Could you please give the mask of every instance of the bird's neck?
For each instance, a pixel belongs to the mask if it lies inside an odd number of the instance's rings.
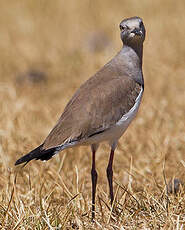
[[[142,65],[143,53],[143,44],[138,44],[140,45],[136,44],[131,44],[131,46],[128,45],[124,45],[123,48],[124,50],[128,50],[131,49],[135,52],[139,59],[139,64],[142,69]]]
[[[132,47],[138,56],[139,58],[141,63],[140,64],[142,68],[143,51],[143,44],[141,45]]]
[[[142,85],[144,85],[144,82],[142,70],[142,62],[143,46],[137,47],[132,46],[132,47],[125,45],[124,45],[122,50],[118,53],[119,59],[118,57],[119,62],[117,63],[121,64],[119,65],[119,69],[121,65],[121,70],[125,75],[125,73],[132,78],[137,82]]]

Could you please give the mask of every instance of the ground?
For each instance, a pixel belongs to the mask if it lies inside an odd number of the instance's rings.
[[[159,0],[153,1],[107,0],[57,1],[42,0],[38,1],[28,0],[0,1],[0,137],[0,223],[1,229],[128,229],[185,229],[185,193],[183,185],[185,178],[185,72],[184,66],[185,54],[184,38],[185,34],[185,1]],[[23,168],[14,166],[15,161],[24,154],[41,144],[59,117],[66,104],[78,87],[116,54],[122,46],[119,36],[119,23],[122,19],[133,16],[139,16],[143,18],[147,33],[144,45],[144,67],[145,88],[144,97],[138,115],[120,141],[115,154],[114,167],[114,184],[116,213],[112,213],[109,200],[106,174],[106,170],[110,149],[103,143],[96,156],[97,160],[98,181],[96,201],[96,218],[94,223],[91,222],[91,153],[89,147],[81,147],[64,151],[48,162],[32,161]],[[180,185],[176,192],[172,191],[174,177]]]

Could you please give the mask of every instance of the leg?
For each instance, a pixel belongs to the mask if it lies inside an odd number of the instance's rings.
[[[113,203],[114,198],[113,189],[113,181],[112,183],[113,176],[113,172],[112,167],[113,163],[114,153],[116,147],[116,143],[114,143],[113,145],[112,143],[110,156],[109,158],[109,162],[107,168],[107,177],[109,185],[109,191],[111,202],[111,206]]]
[[[95,199],[96,187],[98,175],[96,170],[95,159],[95,154],[98,147],[98,145],[93,145],[91,146],[92,152],[92,167],[91,171],[92,187],[92,221],[94,220],[95,214]]]

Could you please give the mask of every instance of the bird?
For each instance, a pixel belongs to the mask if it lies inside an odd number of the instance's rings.
[[[126,130],[131,122],[135,117],[138,111],[144,91],[144,81],[142,68],[143,56],[143,45],[146,33],[144,24],[142,18],[136,16],[124,19],[119,23],[120,35],[122,42],[122,49],[106,64],[95,74],[82,84],[69,101],[59,119],[54,127],[41,145],[36,148],[16,161],[15,166],[24,163],[26,164],[34,159],[44,161],[48,160],[61,151],[68,148],[83,145],[90,145],[92,154],[91,170],[92,192],[91,217],[93,221],[95,217],[95,206],[96,188],[98,176],[96,169],[96,152],[101,142],[107,142],[111,148],[110,152],[109,159],[106,171],[108,181],[111,206],[113,205],[114,198],[113,187],[113,163],[114,153],[120,138]]]

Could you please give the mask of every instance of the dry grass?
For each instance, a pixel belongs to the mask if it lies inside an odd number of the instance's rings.
[[[0,206],[0,225],[2,229],[132,229],[185,229],[185,192],[182,185],[179,194],[166,196],[164,174],[167,182],[175,177],[185,182],[185,91],[185,71],[184,67],[185,53],[184,39],[185,35],[185,1],[159,0],[153,1],[105,0],[81,1],[43,0],[37,1],[9,0],[0,2],[0,111]],[[97,155],[97,169],[99,174],[96,205],[96,222],[91,224],[91,180],[90,176],[91,158],[90,149],[85,147],[64,151],[50,161],[45,163],[34,161],[21,170],[14,167],[15,160],[25,153],[41,143],[55,123],[67,102],[78,87],[112,57],[121,47],[118,25],[123,18],[136,15],[141,16],[144,20],[147,31],[147,37],[144,47],[144,62],[145,94],[138,116],[121,139],[115,156],[114,167],[114,189],[116,193],[116,203],[119,212],[115,215],[111,214],[105,170],[108,159],[109,147],[103,144]],[[34,83],[20,74],[33,70],[43,71],[47,76],[47,82]],[[102,37],[107,40],[105,46],[101,41]]]

